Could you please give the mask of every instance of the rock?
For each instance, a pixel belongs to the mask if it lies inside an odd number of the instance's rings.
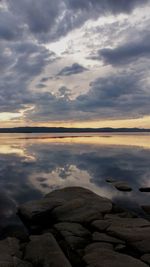
[[[119,244],[115,246],[115,251],[121,252],[122,251],[126,249],[126,246],[121,244]]]
[[[99,249],[108,249],[106,250],[110,249],[113,250],[113,245],[109,243],[101,242],[95,242],[97,243],[92,243],[86,247],[84,251],[86,255],[87,254],[94,252],[92,251],[97,251]]]
[[[139,188],[139,191],[144,192],[150,192],[150,187],[143,187]]]
[[[71,265],[60,248],[53,235],[49,233],[48,233],[46,234],[45,234],[37,236],[31,236],[30,239],[31,240],[27,245],[25,252],[25,260],[29,261],[30,262],[35,266],[41,266],[45,267],[49,266],[54,267],[71,267]]]
[[[128,184],[127,182],[120,181],[118,182],[114,182],[113,185],[117,190],[127,192],[132,191],[132,189]]]
[[[14,265],[12,266],[17,267],[32,267],[32,264],[26,261],[23,261],[16,257],[13,257],[13,263]]]
[[[25,223],[31,224],[33,222],[38,225],[44,222],[49,223],[65,222],[65,221],[69,222],[82,223],[88,223],[94,220],[103,219],[102,214],[109,213],[112,209],[112,205],[111,201],[105,198],[99,196],[87,189],[79,187],[68,187],[60,190],[56,190],[50,193],[42,200],[29,202],[23,205],[19,209],[19,214],[22,219]]]
[[[105,231],[108,227],[108,225],[109,227],[111,223],[109,221],[105,220],[95,220],[97,221],[93,221],[91,225],[93,227],[97,230],[103,232],[101,231]]]
[[[65,223],[59,223],[54,225],[55,229],[57,229],[66,241],[70,246],[73,249],[80,249],[84,247],[88,244],[90,239],[91,239],[91,233],[81,225],[76,223],[69,223],[63,222]]]
[[[111,183],[115,183],[116,181],[114,178],[110,177],[106,179],[106,182]]]
[[[125,242],[119,239],[115,238],[103,233],[95,232],[93,234],[93,241],[106,242],[114,244],[125,244]]]
[[[118,220],[118,218],[137,218],[137,215],[136,214],[132,212],[124,211],[125,212],[113,213],[105,214],[104,219],[114,219]]]
[[[12,267],[17,266],[14,263],[14,256],[19,257],[23,256],[22,255],[21,250],[20,252],[19,241],[15,238],[6,238],[8,239],[1,240],[0,243],[0,266],[5,267]]]
[[[18,225],[18,224],[16,225],[8,225],[2,229],[1,233],[0,235],[2,239],[4,239],[8,237],[9,235],[9,237],[13,237],[20,240],[22,242],[27,242],[29,239],[29,234],[27,230],[23,225]]]
[[[35,201],[31,201],[24,204],[19,207],[18,212],[18,213],[25,223],[27,222],[31,223],[36,222],[44,221],[46,219],[50,217],[50,214],[52,210],[56,207],[60,205],[62,205],[62,201],[57,200],[53,199],[53,200],[46,198],[48,199],[43,199]]]
[[[141,258],[141,260],[150,265],[150,254],[144,254]]]
[[[14,238],[9,237],[5,239],[0,241],[0,260],[3,259],[7,258],[7,257],[9,258],[14,256],[19,257],[21,257],[22,254],[20,250],[19,241],[15,238]]]
[[[144,227],[148,227],[149,226],[150,228],[150,221],[147,220],[142,218],[121,218],[117,217],[119,218],[112,217],[112,220],[111,218],[107,220],[109,223],[110,227],[115,227],[130,228]]]
[[[148,239],[146,240],[138,241],[131,243],[131,246],[135,249],[142,254],[146,253],[150,253],[150,239]]]
[[[137,259],[127,255],[115,252],[115,251],[103,249],[99,249],[86,255],[83,258],[88,267],[127,267],[148,267],[148,265],[141,261]]]
[[[143,205],[142,208],[147,214],[150,214],[150,205]]]
[[[94,220],[103,218],[102,217],[102,213],[107,213],[111,211],[112,207],[112,202],[107,199],[99,196],[87,189],[82,188],[78,187],[73,187],[69,188],[66,188],[52,192],[52,196],[50,194],[46,197],[52,197],[53,196],[61,198],[62,196],[63,201],[66,200],[66,202],[61,206],[56,208],[52,211],[52,215],[55,219],[57,221],[61,222],[65,221],[70,222],[84,223],[85,224],[89,223]]]
[[[128,242],[132,242],[145,240],[149,240],[150,238],[150,227],[144,227],[126,228],[114,226],[115,227],[110,226],[107,230],[109,234],[116,237],[126,241]]]

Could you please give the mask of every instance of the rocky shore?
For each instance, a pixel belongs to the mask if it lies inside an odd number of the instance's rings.
[[[140,217],[115,205],[108,199],[99,196],[89,190],[79,187],[69,187],[62,189],[53,191],[40,200],[26,203],[18,208],[18,215],[28,230],[20,235],[17,234],[0,241],[0,267],[30,267],[34,266],[39,267],[78,267],[82,266],[93,267],[143,267],[150,266],[150,221]]]

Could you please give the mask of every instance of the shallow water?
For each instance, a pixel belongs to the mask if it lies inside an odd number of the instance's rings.
[[[150,204],[150,193],[143,193],[139,192],[139,187],[144,186],[150,186],[150,134],[109,134],[105,133],[101,134],[85,134],[11,134],[1,134],[0,137],[0,229],[1,230],[8,225],[20,222],[15,215],[17,206],[21,203],[38,198],[52,190],[67,186],[82,186],[88,188],[101,195],[109,198],[125,207],[140,211],[140,206],[144,204]],[[111,177],[117,180],[123,180],[128,182],[134,190],[131,192],[122,192],[118,191],[111,185],[106,182],[107,177]]]

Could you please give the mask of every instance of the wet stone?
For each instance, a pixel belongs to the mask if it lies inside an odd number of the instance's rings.
[[[100,250],[104,249],[108,249],[113,250],[113,245],[109,243],[103,242],[94,242],[96,243],[92,243],[86,247],[84,251],[86,255],[87,254],[92,253],[94,251],[96,251],[100,249]]]
[[[90,242],[91,238],[91,233],[85,228],[81,225],[76,223],[69,223],[63,222],[65,223],[59,223],[54,225],[55,229],[62,235],[65,240],[70,246],[73,249],[80,249],[84,247]]]
[[[91,225],[93,227],[97,230],[101,232],[106,230],[108,227],[109,225],[110,227],[110,222],[107,220],[95,220],[97,221],[93,221]]]
[[[116,226],[112,227],[110,226],[107,231],[108,231],[109,234],[116,237],[126,241],[128,242],[132,242],[146,240],[150,240],[150,227],[142,227],[128,228],[118,227]]]
[[[104,233],[94,232],[93,235],[93,241],[104,242],[106,242],[114,244],[125,244],[125,242],[119,239],[108,235]]]
[[[146,253],[150,253],[150,239],[144,240],[146,239],[139,241],[131,243],[131,246],[136,250],[142,254]]]
[[[150,205],[143,205],[142,208],[144,211],[145,212],[150,215]]]
[[[127,267],[148,267],[148,265],[141,261],[137,259],[127,255],[116,252],[112,250],[104,249],[100,249],[93,251],[86,254],[83,258],[88,267]]]
[[[144,254],[141,258],[141,260],[150,265],[150,254]]]
[[[65,256],[55,239],[53,235],[49,233],[45,234],[37,236],[31,236],[30,239],[31,240],[27,245],[25,252],[25,260],[30,262],[35,266],[41,266],[48,267],[46,266],[57,267],[71,267],[71,265],[68,260]]]
[[[132,191],[132,189],[127,182],[120,181],[118,182],[114,182],[113,185],[117,190],[121,191],[128,192]]]

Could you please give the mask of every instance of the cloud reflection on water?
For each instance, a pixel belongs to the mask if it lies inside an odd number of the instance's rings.
[[[138,192],[139,186],[149,186],[150,164],[150,152],[148,140],[149,136],[130,136],[128,139],[126,135],[118,137],[118,145],[110,145],[110,141],[117,138],[109,138],[101,137],[106,141],[102,144],[101,142],[95,143],[101,138],[95,137],[93,139],[89,137],[83,138],[84,137],[61,139],[34,139],[9,139],[0,143],[1,148],[0,153],[0,193],[1,197],[0,214],[2,219],[1,224],[1,228],[4,224],[17,219],[14,215],[18,204],[33,199],[37,199],[42,195],[54,189],[69,186],[82,186],[88,188],[101,195],[109,198],[114,201],[122,203],[128,206],[136,208],[139,204],[144,204],[149,202],[149,194]],[[117,191],[113,186],[106,183],[106,177],[111,177],[115,179],[128,181],[133,189],[132,193],[125,193]],[[136,145],[130,146],[132,139],[136,140]],[[125,144],[121,144],[121,140],[125,140]],[[145,145],[141,145],[143,139]],[[125,145],[127,141],[128,140],[128,145]]]

